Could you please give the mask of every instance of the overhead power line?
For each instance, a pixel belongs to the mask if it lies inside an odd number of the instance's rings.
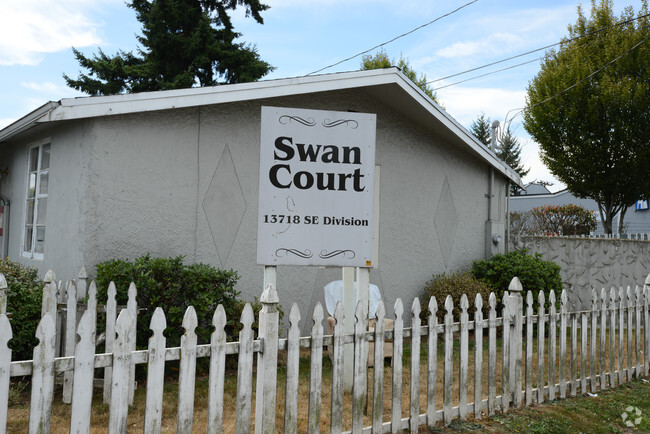
[[[434,23],[441,19],[449,16],[472,4],[477,2],[479,0],[473,0],[465,4],[450,12],[440,16],[431,21],[417,27],[407,32],[393,38],[387,41],[349,57],[332,64],[319,69],[310,73],[305,75],[311,75],[333,67],[348,61],[386,45],[417,31]]]
[[[525,111],[523,110],[531,109],[554,99],[559,96],[576,87],[597,74],[609,66],[622,58],[630,53],[635,49],[650,39],[650,36],[648,36],[642,40],[623,53],[618,56],[601,67],[587,76],[572,85],[557,93],[529,107],[518,108],[510,110],[506,115],[504,122],[505,125],[509,121],[507,120],[509,113],[513,111],[517,111],[514,116],[510,119],[510,123],[517,116]]]
[[[473,68],[450,75],[432,80],[425,84],[430,84],[447,79],[462,75],[498,64],[521,57],[559,45],[572,42],[579,39],[599,33],[608,29],[632,22],[650,16],[650,14],[647,14],[636,17],[594,30],[594,31],[566,40],[564,40],[525,52]],[[483,77],[481,75],[475,78]],[[500,70],[494,72],[500,72]]]
[[[541,60],[541,56],[540,58],[536,58],[531,60],[507,67],[493,71],[488,72],[477,76],[472,77],[456,82],[432,89],[436,91],[442,89],[463,83],[469,81],[487,76],[493,74],[525,65],[534,62]]]

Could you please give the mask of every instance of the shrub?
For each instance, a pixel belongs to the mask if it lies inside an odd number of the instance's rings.
[[[197,312],[198,324],[196,331],[199,343],[209,343],[212,326],[212,317],[217,306],[222,303],[227,317],[226,331],[230,340],[235,339],[241,325],[239,322],[244,303],[238,299],[240,293],[234,288],[239,277],[234,270],[224,271],[205,264],[196,264],[184,265],[182,256],[174,258],[151,258],[148,254],[131,261],[116,259],[96,264],[98,296],[102,303],[106,300],[109,283],[114,281],[117,291],[117,304],[127,305],[129,282],[136,284],[138,309],[146,309],[139,312],[137,320],[137,347],[146,348],[151,332],[149,327],[155,308],[160,307],[164,310],[168,326],[165,332],[168,347],[180,345],[180,339],[184,332],[182,325],[183,317],[188,306],[193,306]]]
[[[533,231],[539,234],[556,235],[587,235],[597,227],[597,223],[594,211],[588,211],[584,207],[572,204],[547,206],[533,208],[531,212]]]
[[[28,267],[8,259],[0,259],[0,273],[4,274],[8,284],[7,301],[7,312],[13,315],[11,319],[13,338],[9,343],[12,353],[12,360],[30,360],[33,356],[33,348],[38,344],[38,340],[35,336],[36,330],[41,317],[41,312],[43,288],[43,283],[38,277],[38,271],[34,268]]]
[[[438,307],[437,317],[439,322],[443,321],[446,311],[444,305],[448,294],[451,295],[454,303],[454,307],[453,311],[454,321],[459,321],[460,315],[460,302],[463,294],[467,295],[469,306],[468,312],[471,319],[475,311],[474,306],[476,294],[481,294],[483,300],[484,310],[485,314],[488,310],[489,306],[488,301],[491,290],[490,286],[483,282],[476,279],[468,272],[463,272],[449,275],[445,274],[436,274],[426,285],[420,297],[423,315],[423,319],[427,319],[429,314],[428,306],[430,298],[435,296]]]
[[[513,277],[518,277],[522,284],[524,291],[532,290],[535,301],[540,290],[544,291],[547,298],[550,290],[556,291],[557,297],[562,289],[562,283],[560,275],[560,267],[553,262],[543,260],[541,254],[529,255],[526,250],[512,251],[506,254],[493,256],[490,260],[474,260],[471,272],[476,278],[485,282],[493,288],[499,301],[507,289]]]

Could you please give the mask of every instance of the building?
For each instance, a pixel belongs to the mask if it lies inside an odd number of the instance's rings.
[[[263,270],[256,262],[256,246],[261,106],[270,106],[373,113],[377,115],[376,139],[375,246],[377,253],[370,281],[378,285],[390,312],[396,298],[413,299],[433,273],[467,269],[473,261],[504,250],[506,191],[508,183],[521,184],[520,177],[395,68],[137,94],[66,99],[48,103],[0,131],[0,167],[8,169],[1,181],[0,194],[11,202],[9,224],[3,235],[8,242],[8,257],[39,268],[41,275],[53,268],[61,279],[72,279],[83,264],[92,277],[95,263],[114,258],[133,258],[149,252],[152,256],[185,256],[187,262],[203,262],[240,272],[239,288],[246,299],[261,294]],[[278,270],[278,290],[282,303],[298,302],[303,312],[323,299],[324,284],[340,278],[340,269],[283,267]]]
[[[581,206],[587,210],[594,211],[598,224],[595,234],[599,235],[604,233],[603,227],[600,221],[601,218],[598,209],[598,204],[592,199],[583,199],[575,197],[567,188],[554,193],[550,192],[544,185],[536,183],[529,183],[525,187],[516,194],[510,197],[510,212],[526,212],[531,210],[536,207],[552,205],[563,205],[572,204]],[[650,233],[650,213],[647,200],[639,200],[636,204],[629,207],[624,216],[624,233],[631,234],[643,234]],[[618,227],[619,215],[614,218],[612,227],[615,232]]]

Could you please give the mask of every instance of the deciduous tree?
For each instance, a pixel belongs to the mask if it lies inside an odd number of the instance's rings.
[[[569,26],[569,35],[557,50],[551,50],[545,55],[540,71],[529,84],[524,119],[524,127],[540,145],[542,160],[553,174],[579,198],[591,197],[597,202],[605,231],[611,234],[613,217],[620,212],[619,231],[622,227],[625,210],[638,199],[650,195],[650,49],[650,24],[647,0],[643,0],[641,9],[636,17],[631,7],[626,8],[619,19],[614,15],[612,0],[592,0],[590,18],[586,17],[579,6],[577,23]]]
[[[386,52],[382,50],[373,55],[364,55],[362,58],[361,70],[366,70],[388,68],[394,66],[399,67],[403,74],[419,87],[423,92],[437,103],[441,104],[435,91],[427,83],[427,78],[425,74],[419,74],[412,69],[407,59],[401,56],[398,62],[389,58]]]

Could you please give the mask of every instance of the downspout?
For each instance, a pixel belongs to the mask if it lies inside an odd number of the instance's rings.
[[[510,234],[510,206],[509,208],[511,194],[510,181],[506,181],[506,216],[505,239],[505,252],[507,253],[509,252]]]
[[[0,169],[0,207],[2,212],[0,212],[1,219],[0,220],[0,232],[2,243],[0,251],[0,259],[4,259],[8,257],[8,249],[9,227],[9,220],[10,202],[8,198],[1,193],[2,189],[2,181],[4,176],[6,176],[6,171]]]

